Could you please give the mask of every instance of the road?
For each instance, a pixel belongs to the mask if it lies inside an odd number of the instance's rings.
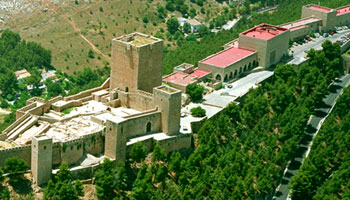
[[[338,31],[340,32],[336,33],[335,34],[325,38],[321,36],[322,37],[317,38],[312,41],[301,45],[291,47],[291,51],[295,52],[293,54],[294,59],[288,62],[288,64],[293,64],[298,65],[306,60],[305,55],[306,57],[306,55],[305,51],[310,49],[313,48],[316,50],[318,50],[322,49],[322,45],[326,40],[330,40],[331,42],[335,42],[343,36],[348,33],[350,33],[350,32],[349,28],[348,30]]]
[[[312,144],[312,139],[316,136],[322,125],[324,121],[332,110],[336,102],[336,100],[341,93],[342,89],[346,87],[350,84],[350,76],[349,74],[342,77],[328,88],[330,88],[330,94],[326,95],[322,101],[326,104],[321,108],[316,109],[316,114],[311,116],[305,130],[305,138],[299,142],[299,149],[296,156],[288,165],[286,169],[282,178],[281,183],[277,189],[277,191],[273,199],[280,200],[284,200],[289,199],[290,191],[288,187],[290,183],[291,178],[296,174],[304,160],[309,154]]]

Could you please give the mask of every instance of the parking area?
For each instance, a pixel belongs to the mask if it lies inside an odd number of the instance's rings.
[[[315,32],[315,38],[310,37],[309,41],[306,39],[299,43],[295,42],[291,48],[290,51],[293,55],[294,58],[290,61],[287,63],[290,64],[299,65],[304,62],[306,61],[307,51],[312,48],[316,50],[318,50],[322,49],[322,45],[326,40],[330,40],[332,42],[336,42],[339,40],[343,40],[341,39],[347,36],[345,35],[350,33],[350,29],[345,26],[341,28],[337,27],[338,31],[335,33],[330,32],[332,33],[316,34]]]

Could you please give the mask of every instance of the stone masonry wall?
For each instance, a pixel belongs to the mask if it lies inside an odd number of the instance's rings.
[[[31,145],[27,145],[22,147],[17,147],[6,149],[0,150],[0,167],[4,167],[6,159],[8,158],[15,157],[22,159],[26,162],[28,166],[31,166]]]

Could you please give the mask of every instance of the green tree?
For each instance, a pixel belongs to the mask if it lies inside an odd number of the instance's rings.
[[[200,101],[203,97],[204,87],[196,83],[192,83],[187,86],[186,93],[189,94],[190,97],[193,102],[195,102]]]
[[[199,107],[195,107],[190,110],[192,115],[195,117],[202,117],[206,116],[206,109],[205,111],[202,107],[198,106]]]
[[[179,23],[177,19],[175,17],[171,17],[167,22],[167,26],[168,30],[171,34],[173,34],[177,31],[179,27]]]
[[[158,161],[166,161],[167,155],[166,151],[161,147],[159,143],[156,143],[156,144],[153,150],[152,155],[152,160],[153,162]]]
[[[10,198],[10,192],[7,187],[3,185],[3,184],[5,180],[4,173],[2,169],[0,169],[0,199],[9,200]]]
[[[95,56],[94,55],[94,51],[91,49],[89,49],[88,53],[88,57],[93,59]]]
[[[184,23],[183,27],[183,31],[186,33],[190,33],[191,31],[191,25],[188,23]]]
[[[95,183],[96,187],[97,195],[99,199],[112,199],[116,197],[124,197],[125,195],[126,183],[125,181],[127,178],[125,170],[126,166],[122,163],[118,163],[117,168],[114,168],[113,163],[113,162],[106,158],[94,175],[95,177]]]
[[[28,168],[28,167],[24,160],[15,157],[11,157],[11,158],[6,159],[4,168],[6,173],[9,173],[10,183],[12,185],[13,185],[17,184],[25,179],[24,176],[24,174]]]
[[[136,162],[140,162],[146,158],[147,154],[146,147],[141,143],[143,142],[137,142],[136,144],[132,145],[129,155],[132,160]]]
[[[56,177],[49,181],[48,184],[44,190],[44,199],[46,200],[51,199],[70,200],[79,199],[79,196],[83,196],[84,194],[82,184],[79,180],[73,181],[72,176],[72,175],[67,164],[66,163],[62,163],[59,168],[59,170],[57,173]]]

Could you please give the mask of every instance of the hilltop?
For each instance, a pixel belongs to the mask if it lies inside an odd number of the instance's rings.
[[[166,25],[165,20],[171,16],[180,17],[181,13],[177,11],[173,12],[168,12],[164,19],[157,16],[157,5],[165,6],[166,0],[112,0],[108,1],[104,0],[42,0],[38,1],[10,0],[0,2],[0,30],[10,29],[20,34],[23,39],[40,43],[47,49],[52,50],[52,65],[56,68],[64,72],[71,73],[82,70],[84,67],[97,68],[107,65],[110,61],[110,44],[111,38],[137,31],[147,34],[154,35],[157,31],[166,29]],[[203,6],[205,13],[200,12],[200,6],[190,1],[184,1],[189,6],[188,10],[194,8],[197,14],[196,19],[203,23],[208,25],[211,18],[216,17],[218,13],[222,11],[223,4],[219,4],[214,0],[206,0]],[[89,49],[93,50],[94,54],[88,57]]]

